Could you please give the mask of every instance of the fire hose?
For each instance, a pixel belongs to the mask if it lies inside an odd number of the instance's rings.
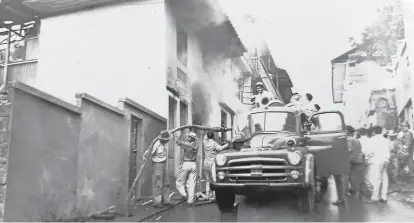
[[[136,184],[138,183],[147,165],[149,159],[152,153],[147,151],[151,151],[153,148],[158,139],[158,137],[157,136],[150,144],[147,150],[144,154],[144,159],[142,164],[131,186],[131,188],[128,193],[126,200],[129,205],[129,203],[135,189]],[[171,134],[176,133],[174,132],[180,131],[184,129],[194,129],[206,131],[219,132],[223,132],[230,131],[233,129],[231,128],[215,127],[211,127],[196,125],[186,125],[167,131]]]

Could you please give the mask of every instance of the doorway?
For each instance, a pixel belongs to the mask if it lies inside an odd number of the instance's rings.
[[[176,162],[174,162],[175,158],[179,152],[176,151],[177,147],[174,141],[175,140],[173,140],[168,143],[168,163],[167,161],[168,167],[168,173],[170,177],[170,178],[174,179],[176,170],[178,168],[176,164]],[[177,101],[173,97],[169,96],[169,103],[168,112],[169,110],[168,117],[168,131],[177,127],[176,119],[177,115]]]
[[[131,119],[130,138],[129,164],[129,179],[128,190],[130,190],[132,186],[134,180],[137,174],[137,170],[138,162],[137,158],[138,153],[142,153],[140,144],[141,140],[140,133],[141,135],[142,120],[135,116],[131,115]],[[140,189],[138,184],[135,189],[133,191],[132,199],[138,199],[140,196]]]

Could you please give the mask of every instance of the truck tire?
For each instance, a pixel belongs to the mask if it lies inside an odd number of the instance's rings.
[[[311,213],[316,211],[316,190],[313,188],[309,188],[307,189],[303,189],[305,190],[301,191],[299,200],[300,200],[301,209],[305,212],[307,213]]]
[[[233,191],[224,189],[216,189],[215,192],[216,198],[216,202],[220,211],[223,212],[230,211],[233,209],[235,201],[235,194]]]

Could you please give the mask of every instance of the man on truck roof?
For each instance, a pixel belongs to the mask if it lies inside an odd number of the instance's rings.
[[[273,96],[269,91],[265,90],[264,89],[264,84],[261,82],[257,82],[256,85],[257,90],[258,94],[253,97],[252,99],[256,107],[260,107],[262,99],[266,97],[270,100],[274,97]]]

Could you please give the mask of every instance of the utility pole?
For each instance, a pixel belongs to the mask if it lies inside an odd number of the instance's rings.
[[[8,71],[10,55],[10,49],[11,31],[11,27],[8,27],[8,35],[6,44],[7,44],[5,59],[5,62],[3,72],[3,81],[0,92],[4,92],[6,89],[7,81]]]

